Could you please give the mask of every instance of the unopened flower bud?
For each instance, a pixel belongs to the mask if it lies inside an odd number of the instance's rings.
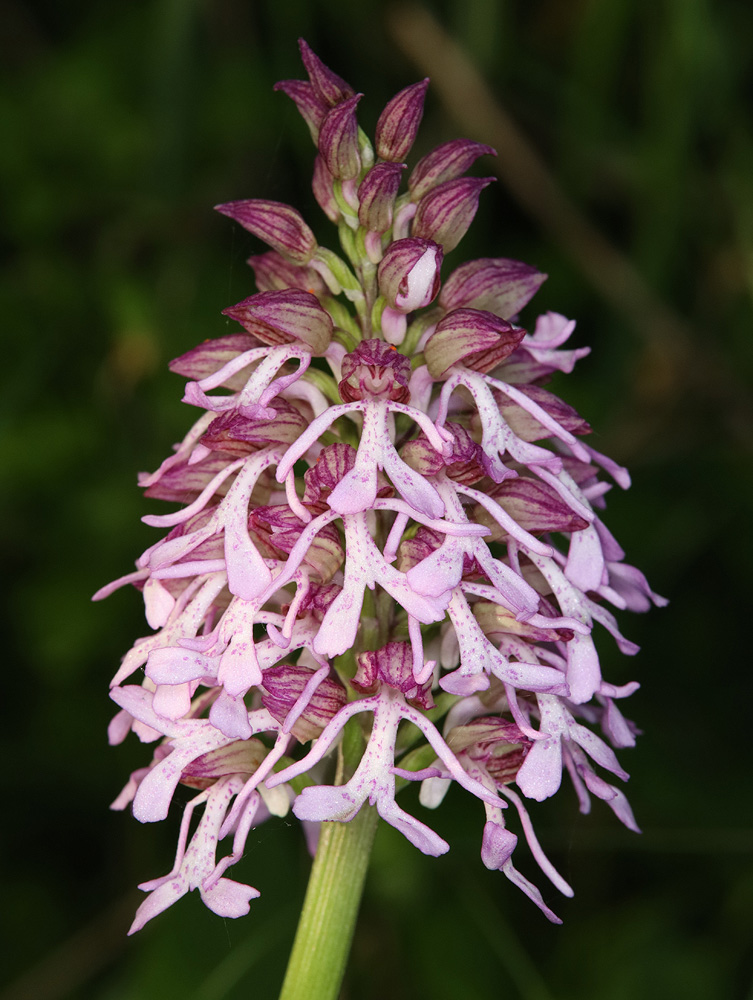
[[[551,486],[537,479],[519,475],[489,487],[485,492],[491,497],[525,530],[533,534],[548,532],[578,531],[587,527],[589,522],[572,510]],[[500,537],[499,525],[493,524],[489,514],[484,514],[480,506],[474,512],[481,523],[485,523],[491,528],[493,535]]]
[[[259,292],[222,312],[241,323],[247,331],[266,344],[273,345],[299,342],[309,347],[314,354],[323,354],[330,343],[333,331],[333,322],[328,312],[322,308],[315,295],[300,288]]]
[[[433,150],[419,161],[409,177],[408,183],[412,201],[418,201],[440,184],[462,176],[479,156],[487,154],[496,155],[496,151],[490,146],[464,139],[459,139],[446,142]]]
[[[470,485],[485,477],[486,472],[482,463],[483,451],[464,426],[453,422],[445,424],[446,431],[453,434],[452,453],[449,457],[438,452],[423,434],[405,444],[400,452],[401,458],[412,468],[424,476],[436,475],[442,470],[455,482]]]
[[[400,451],[400,456],[407,465],[423,476],[430,476],[437,475],[444,469],[445,460],[441,453],[434,448],[425,436],[421,435],[405,444]]]
[[[394,205],[403,169],[405,165],[401,163],[379,163],[366,174],[359,187],[358,192],[359,207],[358,214],[360,224],[370,231],[383,234],[392,226]]]
[[[352,445],[345,443],[335,443],[322,449],[313,468],[308,469],[304,474],[305,489],[302,502],[311,504],[320,502],[328,493],[332,491],[343,477],[354,467],[356,458],[356,450]]]
[[[327,288],[321,277],[309,266],[293,264],[274,250],[248,258],[247,263],[253,269],[256,285],[259,292],[299,288],[320,297],[327,294]]]
[[[473,309],[456,309],[449,313],[441,320],[425,345],[424,352],[430,374],[435,378],[439,378],[454,364],[460,362],[467,367],[482,372],[490,371],[513,352],[525,335],[525,331],[502,319],[494,313]]]
[[[227,455],[220,454],[210,454],[199,461],[183,462],[172,465],[160,474],[159,478],[152,481],[148,477],[140,478],[140,485],[145,487],[145,497],[183,503],[190,502],[204,490],[211,480],[227,466]]]
[[[300,606],[301,611],[309,612],[320,624],[331,605],[343,589],[340,585],[330,583],[322,584],[312,583],[305,597]]]
[[[332,108],[323,121],[319,133],[318,148],[332,176],[343,181],[357,177],[361,169],[361,161],[358,138],[358,126],[356,116],[356,107],[363,94],[357,94]]]
[[[399,162],[405,159],[413,144],[423,115],[424,100],[429,81],[428,78],[405,88],[389,101],[380,115],[376,129],[376,151],[378,156],[386,161]]]
[[[467,262],[453,271],[442,287],[439,304],[448,311],[462,306],[492,311],[506,319],[514,317],[530,300],[547,277],[527,264],[507,259],[482,258]]]
[[[451,730],[447,737],[448,744],[455,753],[464,752],[474,759],[483,761],[485,768],[497,784],[508,784],[514,780],[532,744],[531,740],[512,722],[496,717],[485,717]]]
[[[317,154],[314,161],[314,167],[312,179],[312,190],[317,203],[330,221],[336,223],[340,218],[341,212],[334,195],[333,184],[334,178],[322,156]]]
[[[460,178],[446,182],[435,188],[419,201],[412,227],[412,236],[433,240],[441,244],[446,253],[455,248],[467,231],[477,211],[480,193],[482,189],[492,182],[494,178]]]
[[[330,108],[346,100],[354,94],[353,88],[344,80],[327,67],[312,50],[302,38],[298,40],[302,60],[314,90],[319,99]]]
[[[317,250],[317,243],[313,233],[297,210],[287,204],[261,199],[252,199],[232,202],[216,206],[216,210],[240,223],[243,227],[261,239],[287,259],[299,264],[307,264]]]
[[[392,242],[386,250],[378,269],[378,279],[380,291],[390,307],[404,313],[408,313],[425,306],[435,298],[440,288],[440,270],[443,257],[443,248],[431,240],[410,237]]]

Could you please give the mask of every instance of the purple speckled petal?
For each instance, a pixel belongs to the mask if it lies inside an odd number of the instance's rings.
[[[622,791],[609,784],[593,772],[587,765],[581,772],[584,781],[590,792],[607,803],[621,822],[629,829],[637,833],[641,831],[635,820],[632,810],[626,797]]]
[[[434,857],[440,856],[449,850],[449,844],[426,825],[400,808],[394,800],[383,802],[379,811],[381,817],[406,837],[410,843],[426,855]]]
[[[424,477],[409,467],[399,456],[392,445],[388,443],[383,452],[381,466],[399,493],[411,507],[431,518],[441,518],[445,511],[445,506],[435,487]]]
[[[241,697],[233,697],[223,691],[212,705],[210,710],[209,719],[213,726],[222,733],[229,737],[240,739],[248,739],[252,734],[252,730],[248,720],[248,712]]]
[[[561,783],[562,765],[561,743],[559,735],[535,741],[516,777],[516,783],[526,797],[541,801],[553,795],[559,788]]]
[[[559,925],[563,921],[546,905],[539,889],[517,870],[513,866],[510,860],[502,868],[503,872],[510,881],[515,885],[537,906],[550,922]]]
[[[606,567],[599,536],[594,526],[590,525],[583,529],[572,533],[565,570],[565,574],[569,580],[584,592],[595,590],[604,582],[605,571]]]
[[[340,416],[350,411],[363,408],[361,404],[354,403],[336,406],[332,406],[312,422],[308,428],[298,439],[294,444],[290,445],[278,466],[276,477],[278,483],[283,483],[296,462],[302,457],[332,423]]]
[[[190,802],[185,814],[188,820],[194,807],[202,802],[206,803],[203,815],[187,849],[183,852],[180,847],[174,870],[168,876],[142,884],[141,888],[153,890],[138,911],[128,934],[136,933],[149,920],[165,909],[187,892],[198,888],[205,904],[215,912],[223,916],[236,917],[248,913],[250,900],[260,894],[256,889],[223,878],[213,884],[208,891],[204,889],[204,883],[211,875],[216,866],[215,855],[220,829],[231,798],[240,789],[239,779],[232,777],[223,779]],[[184,820],[183,842],[187,834],[187,824]]]
[[[331,720],[325,728],[309,752],[300,760],[268,777],[265,782],[268,788],[272,788],[305,773],[321,760],[327,754],[348,720],[356,714],[368,711],[374,711],[377,703],[378,698],[366,698],[346,704]]]
[[[239,633],[235,633],[231,638],[230,643],[220,659],[217,675],[217,682],[223,685],[228,694],[233,697],[242,696],[252,687],[261,683],[262,674],[255,650],[255,645],[252,638],[245,638]]]
[[[485,824],[482,841],[481,856],[484,866],[491,870],[499,870],[510,859],[517,844],[518,837],[497,822],[489,820]]]
[[[178,685],[207,676],[211,677],[216,676],[216,664],[213,658],[180,646],[168,646],[152,650],[149,654],[145,670],[146,675],[157,685]]]
[[[485,636],[461,591],[456,589],[448,606],[448,613],[455,630],[460,650],[460,669],[441,678],[440,686],[450,693],[466,696],[489,686],[488,675],[492,674],[507,684],[526,690],[563,692],[567,690],[562,674],[554,668],[542,666],[536,662],[510,662]]]
[[[358,625],[364,588],[377,583],[385,590],[411,615],[425,624],[443,620],[446,602],[440,598],[426,597],[415,592],[409,585],[404,575],[386,562],[367,529],[365,513],[343,516],[346,539],[345,583],[343,589],[327,611],[314,644],[315,652],[328,656],[338,655],[352,646]]]
[[[259,890],[227,878],[221,878],[208,889],[204,889],[201,893],[203,901],[208,908],[218,915],[227,918],[236,918],[246,915],[250,909],[250,900],[257,898],[260,894]]]
[[[572,888],[556,869],[542,849],[536,836],[529,814],[519,796],[507,784],[498,790],[512,802],[517,811],[529,846],[533,856],[540,868],[558,890],[567,897],[572,897],[574,893]]]
[[[355,799],[348,785],[344,786],[316,786],[304,788],[294,803],[293,810],[299,820],[312,822],[333,821],[348,822],[357,814],[364,800]]]

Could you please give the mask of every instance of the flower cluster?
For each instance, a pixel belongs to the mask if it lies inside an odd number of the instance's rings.
[[[193,888],[218,915],[246,914],[257,890],[226,877],[253,826],[290,811],[305,824],[313,845],[319,821],[349,821],[367,801],[422,852],[440,856],[450,845],[396,802],[396,792],[409,781],[420,781],[423,806],[436,807],[453,781],[484,806],[481,859],[519,886],[555,922],[539,890],[512,865],[517,838],[504,821],[509,802],[541,871],[567,896],[572,891],[541,850],[522,800],[553,796],[566,769],[585,813],[592,794],[606,802],[626,826],[636,829],[629,804],[604,773],[626,780],[613,748],[631,746],[636,732],[616,705],[638,685],[615,686],[602,679],[593,635],[596,624],[611,633],[623,653],[635,654],[606,605],[640,611],[661,602],[600,520],[610,478],[625,489],[628,473],[584,442],[591,428],[575,411],[542,386],[554,371],[569,372],[587,349],[564,347],[576,324],[553,312],[538,317],[529,333],[517,319],[546,276],[515,260],[472,259],[441,279],[443,256],[461,242],[489,179],[465,176],[470,166],[492,148],[462,138],[443,144],[416,163],[399,189],[422,114],[427,80],[403,89],[382,110],[373,145],[357,125],[358,95],[300,42],[307,78],[276,85],[297,104],[318,149],[312,186],[320,206],[338,228],[341,254],[322,247],[295,208],[269,200],[236,201],[217,207],[271,248],[249,260],[259,290],[225,312],[242,329],[203,344],[174,361],[171,369],[188,379],[183,400],[203,412],[160,469],[140,478],[147,496],[180,503],[179,511],[143,519],[168,533],[141,556],[134,572],[98,592],[97,599],[130,582],[142,591],[151,635],[135,642],[113,679],[111,696],[120,709],[109,729],[112,744],[131,732],[155,747],[151,763],[134,773],[113,808],[131,807],[142,823],[165,819],[178,784],[197,790],[185,809],[174,867],[148,883],[132,932]],[[229,853],[215,857],[223,838],[230,838]]]

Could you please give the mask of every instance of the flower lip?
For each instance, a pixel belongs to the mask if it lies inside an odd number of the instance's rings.
[[[344,356],[341,369],[342,379],[339,384],[340,397],[346,402],[352,402],[366,398],[377,399],[389,399],[395,402],[406,402],[410,397],[408,385],[411,372],[409,359],[397,351],[395,347],[377,339],[360,342],[354,351]]]

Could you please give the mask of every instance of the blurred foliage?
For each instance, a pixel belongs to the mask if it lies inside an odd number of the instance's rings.
[[[361,120],[371,130],[387,98],[421,74],[395,40],[395,18],[407,8],[370,0],[139,0],[109,3],[6,0],[1,23],[0,176],[4,196],[2,298],[4,360],[0,449],[5,600],[4,822],[4,1000],[75,997],[84,1000],[213,1000],[276,995],[306,878],[307,860],[296,826],[276,821],[254,832],[240,874],[263,891],[245,920],[223,923],[192,896],[131,940],[123,937],[137,900],[134,883],[168,870],[180,806],[168,822],[149,829],[106,809],[130,770],[147,759],[138,744],[106,751],[107,681],[134,637],[145,631],[137,596],[128,590],[92,607],[89,594],[124,571],[155,536],[138,521],[149,506],[134,487],[136,470],[155,467],[191,420],[165,362],[228,327],[219,310],[254,291],[244,258],[258,247],[210,207],[245,196],[290,201],[318,220],[308,183],[312,159],[308,133],[288,100],[270,89],[277,79],[301,76],[295,39],[302,34],[327,63],[366,94]],[[750,998],[753,879],[748,730],[749,666],[742,640],[749,582],[745,525],[751,522],[751,296],[753,292],[753,142],[749,128],[753,7],[730,0],[438,0],[427,7],[461,46],[551,172],[559,194],[632,264],[672,327],[637,320],[583,272],[579,246],[551,233],[544,210],[534,216],[502,183],[484,193],[483,207],[459,254],[523,258],[551,274],[535,304],[579,317],[578,340],[594,350],[560,389],[596,426],[596,446],[631,465],[635,489],[612,498],[608,524],[671,607],[622,624],[644,651],[630,663],[602,642],[607,677],[643,681],[629,709],[646,734],[624,761],[633,774],[629,795],[645,834],[629,835],[598,802],[593,817],[580,817],[569,794],[533,810],[540,836],[577,890],[574,902],[549,899],[566,923],[552,928],[520,893],[478,863],[481,811],[456,794],[435,817],[453,850],[442,859],[425,859],[389,828],[380,831],[345,997],[579,1000]],[[418,154],[463,130],[430,89]]]

